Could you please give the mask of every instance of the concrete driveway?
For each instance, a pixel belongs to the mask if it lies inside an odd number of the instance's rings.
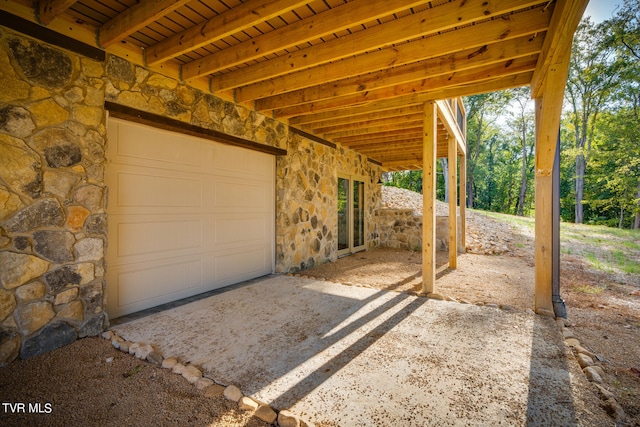
[[[224,290],[202,299],[117,325],[112,328],[126,340],[151,343],[166,357],[175,357],[200,367],[207,376],[223,384],[235,384],[247,395],[281,410],[287,409],[319,425],[364,426],[527,425],[578,425],[583,423],[583,410],[574,404],[572,379],[569,374],[562,337],[553,319],[530,314],[428,299],[395,292],[381,291],[289,276],[269,276]]]

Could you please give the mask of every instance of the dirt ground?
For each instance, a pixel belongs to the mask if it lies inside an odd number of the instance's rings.
[[[0,421],[2,425],[161,425],[190,425],[257,426],[266,425],[238,409],[221,396],[209,398],[189,384],[182,377],[114,349],[107,340],[99,338],[87,338],[48,354],[25,360],[19,360],[0,370],[0,396],[3,402],[41,403],[42,414],[8,414],[5,407]],[[583,346],[595,353],[605,370],[604,386],[613,393],[628,416],[624,425],[640,426],[640,298],[637,294],[640,284],[633,280],[624,282],[609,274],[591,269],[578,257],[562,256],[562,295],[566,302],[574,333]],[[510,234],[509,250],[497,255],[464,254],[458,258],[458,270],[448,269],[446,253],[439,253],[436,292],[460,301],[507,304],[519,310],[533,308],[533,275],[532,238],[510,226],[492,223],[498,234]],[[418,292],[421,281],[421,253],[383,248],[356,254],[317,267],[302,274],[341,283],[412,293]],[[580,399],[587,405],[603,405],[594,388],[586,387]],[[582,375],[575,359],[569,359],[570,375]],[[584,291],[590,287],[601,289],[597,294]],[[615,424],[611,418],[605,424]]]

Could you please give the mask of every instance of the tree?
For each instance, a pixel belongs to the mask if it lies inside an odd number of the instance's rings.
[[[571,121],[576,150],[575,167],[575,223],[582,223],[584,219],[583,205],[585,176],[591,153],[593,135],[600,113],[610,99],[613,90],[617,83],[617,64],[614,58],[614,52],[608,41],[607,36],[610,23],[605,22],[595,25],[588,17],[579,24],[575,36],[572,51],[567,88],[567,96],[571,109]]]
[[[510,124],[520,148],[520,186],[519,195],[516,204],[516,214],[523,217],[524,213],[529,177],[531,173],[532,164],[531,160],[534,152],[535,137],[533,129],[535,125],[529,88],[525,87],[512,90],[513,97],[512,104],[515,107],[511,114],[513,119]]]

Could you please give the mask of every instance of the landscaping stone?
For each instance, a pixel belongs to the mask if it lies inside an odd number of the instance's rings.
[[[155,351],[151,351],[146,357],[147,361],[148,361],[157,365],[162,365],[163,359],[163,358],[159,353]]]
[[[212,397],[216,397],[221,395],[224,393],[225,387],[221,385],[217,384],[214,384],[206,388],[204,395],[207,397],[211,398]]]
[[[623,409],[617,401],[613,398],[609,398],[604,401],[604,408],[607,412],[615,421],[620,422],[624,422],[626,419],[626,414]]]
[[[202,372],[196,367],[192,365],[187,365],[189,366],[185,366],[184,371],[183,369],[182,375],[186,380],[192,384],[196,384],[195,383],[198,379],[202,378]]]
[[[565,344],[570,347],[576,347],[580,345],[580,341],[574,338],[567,338],[569,339],[565,339]]]
[[[259,404],[252,399],[246,396],[243,396],[238,402],[239,409],[245,411],[255,411],[259,408]]]
[[[166,369],[172,369],[178,362],[177,358],[165,358],[162,363],[161,366]]]
[[[575,338],[573,331],[567,328],[563,328],[562,331],[563,336],[565,339],[570,338]]]
[[[19,356],[24,359],[46,353],[74,342],[77,338],[76,330],[71,326],[64,322],[58,322],[45,326],[39,333],[34,336],[29,338],[24,342]]]
[[[579,345],[577,346],[574,347],[574,348],[578,354],[579,353],[584,354],[592,358],[592,359],[596,357],[596,355],[592,352]]]
[[[583,371],[589,380],[590,381],[597,383],[601,383],[603,382],[602,378],[598,373],[596,369],[595,370],[593,366],[591,366],[584,368]]]
[[[126,340],[120,343],[119,344],[119,348],[122,352],[127,353],[129,353],[129,349],[132,343]]]
[[[78,330],[78,337],[81,338],[91,336],[96,336],[101,333],[104,329],[103,325],[104,323],[104,315],[100,315],[91,318],[86,321]]]
[[[214,381],[208,378],[203,377],[198,379],[195,383],[195,385],[196,389],[200,390],[204,390],[214,385]]]
[[[283,410],[278,413],[277,421],[279,427],[301,427],[300,419],[295,415],[289,411]]]
[[[270,406],[266,405],[260,405],[254,414],[255,417],[270,424],[274,424],[277,418],[277,414]]]
[[[153,347],[149,344],[139,344],[134,350],[134,354],[136,358],[144,360],[148,357],[150,353],[154,351]],[[131,350],[135,344],[131,346],[130,347],[129,353],[131,354]]]
[[[590,366],[593,366],[594,364],[593,360],[588,356],[584,354],[580,353],[577,355],[577,359],[580,366],[583,369]]]
[[[180,363],[176,363],[173,367],[172,369],[172,373],[182,375],[182,373],[185,368],[185,366],[184,365]]]
[[[234,385],[228,385],[224,390],[223,394],[225,398],[231,401],[238,402],[241,398],[243,395],[239,388]]]

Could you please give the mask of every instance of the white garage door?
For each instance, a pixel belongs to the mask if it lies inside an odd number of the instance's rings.
[[[108,217],[107,283],[108,313],[112,318],[270,273],[274,270],[274,249],[275,205],[274,200],[275,158],[271,155],[110,118],[108,129],[108,165],[105,179],[109,190]]]

